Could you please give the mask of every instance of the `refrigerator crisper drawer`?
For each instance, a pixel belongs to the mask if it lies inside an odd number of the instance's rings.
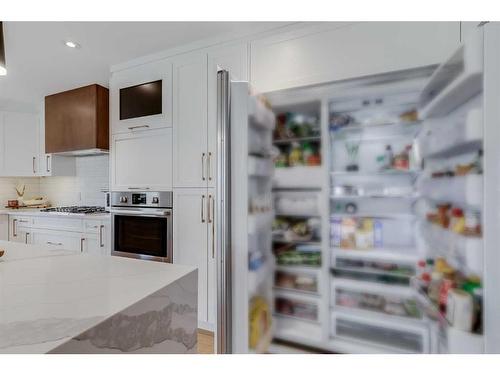
[[[429,337],[428,330],[425,326],[417,327],[408,325],[392,323],[382,320],[376,320],[371,318],[355,316],[338,312],[331,312],[331,336],[359,341],[364,344],[370,344],[386,348],[388,353],[429,353]]]
[[[321,197],[320,193],[314,192],[290,192],[276,192],[274,201],[275,207],[276,215],[285,216],[319,216],[321,212],[320,208],[321,206]]]
[[[275,294],[274,307],[274,314],[278,316],[290,318],[300,321],[303,321],[313,323],[318,323],[320,318],[320,304],[321,300],[317,297],[312,296],[300,295],[294,292],[277,291]]]
[[[320,283],[319,272],[315,270],[303,269],[295,270],[291,267],[286,268],[280,267],[275,271],[274,278],[274,288],[281,290],[285,290],[301,293],[317,295],[320,290]]]
[[[323,171],[321,166],[298,166],[294,167],[290,167],[276,168],[273,180],[273,184],[275,188],[321,188],[323,181]]]
[[[389,293],[357,291],[351,290],[347,288],[337,287],[333,292],[333,297],[331,300],[332,308],[344,310],[355,315],[371,314],[375,314],[381,318],[388,319],[401,320],[406,319],[410,322],[419,322],[422,318],[422,314],[414,298],[395,295]]]

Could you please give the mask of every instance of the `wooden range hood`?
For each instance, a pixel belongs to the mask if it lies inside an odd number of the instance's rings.
[[[51,95],[45,97],[45,153],[73,155],[87,155],[105,153],[109,152],[109,89],[96,84],[95,84]]]

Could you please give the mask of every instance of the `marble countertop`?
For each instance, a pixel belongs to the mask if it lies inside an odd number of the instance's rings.
[[[84,219],[99,220],[108,220],[111,216],[109,212],[104,213],[86,214],[72,214],[61,212],[41,212],[40,209],[32,209],[28,208],[16,209],[11,209],[5,208],[0,210],[0,215],[9,215],[32,216],[49,216],[51,217],[56,216],[66,218]]]
[[[0,248],[7,252],[0,260],[0,353],[45,353],[54,349],[103,322],[107,319],[137,303],[146,297],[173,283],[196,269],[192,267],[117,257],[92,255],[60,250],[49,250],[36,246],[0,241]]]

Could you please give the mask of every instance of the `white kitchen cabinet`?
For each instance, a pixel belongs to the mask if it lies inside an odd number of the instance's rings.
[[[208,52],[208,88],[210,95],[208,95],[208,114],[207,137],[207,152],[211,159],[211,163],[207,167],[209,167],[207,183],[209,187],[216,187],[216,177],[217,165],[216,166],[217,145],[217,71],[223,69],[229,71],[232,80],[248,80],[249,73],[248,64],[248,43],[240,43],[232,45],[220,47],[212,49]]]
[[[207,188],[190,188],[188,189],[178,189],[174,190],[173,203],[173,210],[175,214],[173,222],[174,231],[173,244],[174,244],[173,263],[197,267],[198,271],[198,318],[200,328],[213,330],[213,326],[208,322],[208,306],[209,286],[208,264],[210,247],[209,246],[208,224],[209,218],[209,200]]]
[[[32,228],[29,236],[32,244],[43,246],[56,250],[69,250],[77,252],[83,252],[85,244],[84,243],[84,238],[83,233],[66,231]]]
[[[45,153],[45,105],[42,105],[40,110],[39,133],[38,142],[39,140],[39,156],[38,171],[37,175],[46,177],[51,176],[76,176],[76,158],[73,156],[64,156]]]
[[[84,232],[83,236],[84,240],[83,247],[83,252],[89,253],[97,255],[110,255],[110,220],[104,220],[101,221],[97,220],[85,220],[84,225]]]
[[[305,27],[289,32],[281,33],[255,40],[251,44],[251,83],[258,91],[263,92],[383,73],[437,64],[447,58],[460,42],[460,22],[363,22],[355,23],[335,22]]]
[[[472,33],[479,27],[480,23],[479,21],[467,21],[465,22],[460,22],[460,40],[461,42],[465,42],[465,41],[471,33]]]
[[[9,215],[9,241],[13,242],[24,243],[30,243],[30,236],[29,234],[31,230],[32,224],[32,218],[28,216]]]
[[[166,60],[160,60],[113,73],[110,82],[110,107],[111,129],[111,134],[126,133],[136,129],[152,129],[172,126],[172,65],[170,61]],[[120,93],[120,89],[155,81],[162,80],[162,113],[157,115],[145,116],[136,118],[120,120],[120,105],[119,101]]]
[[[112,136],[111,179],[111,189],[115,191],[140,190],[165,191],[172,191],[172,128],[162,128],[164,129],[147,130],[116,134]]]
[[[193,53],[177,57],[173,63],[173,175],[174,187],[206,187],[208,180],[214,178],[212,167],[215,162],[214,155],[207,148],[207,55],[203,53]]]
[[[2,175],[7,176],[36,176],[39,172],[40,155],[39,150],[39,117],[35,114],[25,113],[5,112],[0,114],[2,118],[1,129],[1,138],[0,151],[2,155]]]

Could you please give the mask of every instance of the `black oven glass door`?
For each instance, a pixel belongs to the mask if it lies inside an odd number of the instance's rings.
[[[170,219],[163,217],[158,217],[114,215],[114,251],[138,255],[145,255],[164,258],[168,258],[169,232],[168,225]]]

